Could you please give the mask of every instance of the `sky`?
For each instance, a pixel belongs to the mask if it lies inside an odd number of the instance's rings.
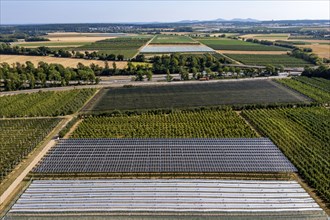
[[[165,1],[149,0],[145,1],[139,0],[123,0],[119,1],[107,0],[100,1],[96,0],[65,0],[0,0],[0,24],[34,24],[57,23],[105,23],[128,22],[173,22],[183,20],[211,20],[219,18],[229,19],[238,18],[251,18],[261,20],[284,20],[307,19],[326,19],[330,20],[330,0],[315,0],[305,1],[291,0],[293,1],[279,0],[275,1],[269,0],[215,0],[211,1],[201,0],[169,0]]]

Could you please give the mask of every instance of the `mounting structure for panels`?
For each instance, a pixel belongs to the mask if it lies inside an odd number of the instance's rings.
[[[54,147],[51,150],[42,161],[34,170],[35,173],[41,173],[45,174],[50,173],[230,173],[234,172],[241,173],[279,173],[296,172],[296,169],[276,146],[267,138],[230,138],[226,139],[70,139],[60,140],[58,144]]]

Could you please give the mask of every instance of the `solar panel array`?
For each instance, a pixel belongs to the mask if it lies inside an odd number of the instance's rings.
[[[249,213],[253,212],[260,213],[276,213],[295,212],[297,216],[313,211],[323,213],[322,210],[297,182],[291,181],[222,180],[181,179],[103,179],[99,180],[34,180],[10,210],[8,214],[21,213],[36,214],[51,213],[68,213],[105,212],[110,215],[114,212],[122,212],[130,215],[136,212],[141,212],[164,213],[168,212],[181,213],[194,212],[205,213],[214,212],[218,213],[221,212],[233,214],[238,213]]]
[[[100,172],[111,173],[137,173],[141,172],[146,173],[157,173],[161,172],[172,173],[183,173],[188,172],[192,173],[225,172],[296,172],[296,169],[273,143],[267,138],[248,138],[236,139],[229,138],[225,139],[74,139],[60,140],[58,144],[43,158],[41,163],[34,170],[34,172],[43,173],[81,173],[85,172],[90,173]]]

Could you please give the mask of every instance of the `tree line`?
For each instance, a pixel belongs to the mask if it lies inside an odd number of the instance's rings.
[[[24,64],[18,63],[11,65],[7,63],[0,63],[0,84],[3,90],[10,91],[24,89],[42,88],[46,87],[61,86],[67,86],[72,84],[97,84],[99,81],[91,67],[79,63],[76,68],[72,68],[66,67],[66,68],[59,64],[50,64],[43,62],[39,62],[36,67],[32,62],[28,61]]]
[[[318,77],[328,79],[330,80],[330,67],[329,67],[322,65],[315,69],[314,69],[310,67],[305,67],[305,68],[301,75],[303,76],[312,77]]]
[[[72,50],[72,51],[61,49],[55,50],[57,49],[51,49],[48,47],[42,46],[35,48],[27,48],[19,46],[11,46],[10,44],[2,43],[0,45],[0,54],[15,55],[20,55],[43,56],[48,56],[50,55],[56,57],[70,58],[91,59],[95,60],[114,61],[122,61],[126,59],[123,54],[105,54],[101,53],[101,54],[94,51],[92,52],[87,51],[83,52],[77,51]],[[144,62],[144,56],[138,55],[137,57],[132,60],[139,62]]]

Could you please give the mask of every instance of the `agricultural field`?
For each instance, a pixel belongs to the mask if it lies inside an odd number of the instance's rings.
[[[0,181],[2,181],[6,175],[32,151],[48,134],[60,121],[62,119],[54,118],[49,118],[45,119],[7,119],[9,120],[0,119]],[[2,106],[3,103],[0,104]]]
[[[76,48],[76,50],[85,51],[85,50],[90,51],[98,51],[98,53],[102,54],[113,54],[117,55],[120,54],[124,55],[125,58],[130,58],[135,55],[138,51],[138,49],[147,43],[151,38],[152,37],[147,36],[143,36],[139,37],[138,36],[134,37],[123,37],[98,41],[94,43],[80,47]]]
[[[43,46],[51,48],[64,48],[69,47],[69,48],[82,46],[87,44],[89,43],[83,42],[61,42],[47,41],[44,41],[40,42],[26,42],[15,44],[13,45],[15,45],[27,48],[35,48]]]
[[[287,51],[288,49],[286,48],[274,46],[268,46],[255,43],[247,42],[241,40],[237,40],[226,38],[225,38],[205,37],[207,38],[198,38],[194,39],[210,47],[215,50],[227,50],[248,51]]]
[[[48,92],[42,92],[27,94],[9,95],[0,97],[0,117],[23,117],[28,116],[32,117],[37,116],[51,116],[66,115],[71,114],[75,112],[81,108],[88,99],[95,93],[96,89],[74,89],[74,90],[55,92],[52,91]]]
[[[264,55],[286,55],[287,53],[287,51],[246,51],[230,50],[218,50],[216,51],[220,53],[231,54],[247,54]]]
[[[330,59],[330,43],[313,43],[310,45],[299,45],[299,47],[304,48],[311,48],[315,54],[322,58],[325,58]]]
[[[319,194],[328,202],[330,202],[330,180],[329,176],[330,170],[330,141],[329,137],[330,125],[330,112],[328,109],[320,107],[312,107],[308,108],[300,108],[264,109],[242,111],[243,116],[249,119],[255,127],[274,142],[298,169],[300,175],[307,181],[309,185],[315,188]]]
[[[149,44],[140,50],[141,53],[157,54],[168,53],[199,53],[210,52],[214,52],[214,50],[204,45],[196,44],[195,45],[191,44],[179,44],[173,45],[167,44],[169,45],[163,44],[164,45],[156,44],[158,45],[152,44],[154,45]]]
[[[287,40],[289,38],[290,34],[285,34],[279,33],[281,34],[276,33],[273,33],[269,34],[250,34],[239,36],[242,38],[248,39],[249,38],[261,40],[275,41],[280,40]]]
[[[311,82],[310,79],[308,82],[306,79],[302,78],[296,78],[298,79],[292,78],[294,79],[277,79],[276,81],[305,95],[309,97],[317,102],[324,103],[330,103],[330,92],[328,91],[327,91],[329,82],[328,84],[327,82],[325,86],[324,84],[324,80],[322,83],[318,83],[315,81]]]
[[[99,92],[99,97],[93,101],[94,104],[87,106],[83,111],[101,112],[111,110],[153,109],[164,108],[168,109],[173,108],[199,107],[204,106],[257,104],[284,103],[291,103],[310,102],[308,99],[289,89],[269,80],[244,80],[237,82],[220,82],[197,84],[171,85],[134,87],[130,88],[114,88],[104,89]]]
[[[79,125],[70,138],[212,138],[257,137],[257,135],[233,110],[210,110],[208,111],[186,112],[181,112],[166,114],[146,114],[135,116],[98,117],[89,117],[85,119]]]
[[[12,64],[17,62],[22,63],[24,63],[28,61],[32,62],[35,66],[37,66],[39,62],[45,62],[51,64],[51,63],[56,64],[60,64],[66,67],[76,68],[79,62],[87,66],[93,64],[93,63],[103,67],[105,66],[105,62],[104,61],[96,60],[78,59],[74,58],[62,58],[46,56],[35,56],[13,55],[0,55],[0,63],[5,62],[9,64]],[[117,61],[115,62],[116,64],[118,69],[123,69],[127,67],[127,62],[125,61]],[[109,66],[112,66],[112,62],[108,61]]]
[[[199,44],[198,42],[187,36],[179,35],[156,35],[154,39],[152,40],[150,44]]]
[[[299,59],[285,54],[281,55],[258,54],[257,54],[224,54],[227,56],[235,60],[247,65],[250,65],[265,66],[270,64],[276,66],[282,65],[286,67],[303,67],[307,65],[312,65],[312,64],[302,59]]]
[[[21,46],[28,48],[34,48],[42,46],[46,46],[52,48],[73,48],[89,44],[98,41],[115,38],[121,36],[125,35],[124,34],[116,33],[87,33],[67,32],[56,32],[52,33],[48,33],[47,35],[41,37],[43,37],[49,39],[49,41],[27,42],[16,42],[11,44]]]
[[[330,92],[330,80],[324,79],[325,78],[313,77],[311,78],[303,76],[299,76],[301,77],[297,77],[293,78],[293,79],[306,84],[317,88],[323,90],[327,92]]]

